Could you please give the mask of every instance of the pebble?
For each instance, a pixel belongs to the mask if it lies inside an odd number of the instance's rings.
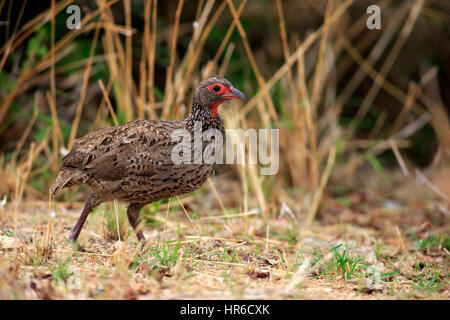
[[[11,237],[0,235],[0,248],[5,249],[12,249],[19,248],[21,245],[21,241],[18,239],[14,237]]]

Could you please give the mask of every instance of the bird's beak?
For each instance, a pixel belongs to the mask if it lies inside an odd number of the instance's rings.
[[[237,89],[233,87],[230,88],[231,94],[226,97],[237,99],[240,99],[244,101],[246,100],[246,98],[242,92],[241,92]]]

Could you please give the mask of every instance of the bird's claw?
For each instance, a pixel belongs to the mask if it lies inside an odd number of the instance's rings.
[[[74,251],[76,252],[89,253],[94,253],[94,252],[86,250],[83,246],[79,245],[78,242],[72,242],[72,246]]]
[[[140,243],[140,253],[143,254],[147,252],[149,248],[149,243],[145,240],[141,240]]]

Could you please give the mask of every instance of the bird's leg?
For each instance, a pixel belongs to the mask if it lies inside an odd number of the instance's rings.
[[[138,219],[140,211],[143,206],[143,204],[131,203],[133,204],[130,204],[127,210],[127,214],[129,221],[135,232],[138,239],[141,243],[143,247],[146,245],[146,240],[144,236],[142,231],[139,227],[139,223]]]
[[[81,250],[82,252],[82,248],[78,245],[77,240],[83,226],[87,218],[87,217],[94,207],[95,208],[99,203],[99,202],[95,195],[96,194],[91,194],[88,198],[83,209],[81,214],[76,224],[72,229],[71,227],[71,232],[69,237],[72,243],[72,244],[77,246],[77,250]]]

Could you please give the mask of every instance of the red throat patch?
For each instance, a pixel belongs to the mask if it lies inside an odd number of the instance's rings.
[[[211,104],[210,109],[211,107],[211,112],[213,116],[217,116],[217,111],[218,107],[222,102],[223,104],[223,101],[219,101],[221,102],[218,102]]]

